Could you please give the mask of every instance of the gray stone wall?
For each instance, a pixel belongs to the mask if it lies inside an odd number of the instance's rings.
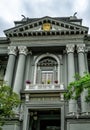
[[[67,121],[67,130],[90,130],[90,118],[88,119],[74,119]]]

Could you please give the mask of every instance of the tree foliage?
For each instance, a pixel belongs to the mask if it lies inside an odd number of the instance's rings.
[[[67,88],[67,92],[65,94],[65,99],[70,100],[68,99],[73,99],[77,100],[81,95],[82,92],[86,89],[88,93],[87,94],[85,98],[87,98],[85,100],[86,102],[90,102],[90,74],[86,73],[84,73],[86,74],[82,77],[77,74],[75,76],[75,81],[70,83],[69,84]]]
[[[13,110],[15,109],[13,108],[15,108],[20,104],[20,100],[18,95],[14,92],[12,91],[11,87],[8,86],[4,84],[4,85],[0,83],[0,126],[4,125],[5,122],[5,118],[10,118],[14,116],[15,116],[15,114]],[[1,126],[0,129],[1,130]]]

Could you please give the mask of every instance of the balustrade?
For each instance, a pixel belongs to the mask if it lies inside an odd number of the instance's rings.
[[[36,85],[30,84],[26,84],[26,86],[25,90],[59,90],[57,89],[62,90],[64,90],[64,85],[62,84],[34,84]]]

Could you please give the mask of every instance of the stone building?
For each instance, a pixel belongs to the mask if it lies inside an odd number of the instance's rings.
[[[4,80],[8,85],[12,87],[14,92],[18,93],[23,101],[20,107],[16,111],[16,116],[14,119],[6,121],[6,125],[3,128],[3,130],[62,130],[81,130],[79,129],[86,130],[90,130],[90,116],[89,114],[90,110],[90,106],[84,101],[86,92],[81,95],[81,100],[79,101],[71,100],[67,103],[64,99],[64,93],[67,89],[67,86],[70,82],[75,80],[74,77],[75,73],[79,73],[82,77],[84,74],[84,72],[90,72],[90,37],[88,33],[88,27],[82,26],[82,19],[78,19],[76,16],[66,17],[50,17],[46,16],[41,18],[28,18],[24,17],[21,21],[15,21],[15,27],[9,29],[4,31],[6,37],[0,37],[0,80]]]

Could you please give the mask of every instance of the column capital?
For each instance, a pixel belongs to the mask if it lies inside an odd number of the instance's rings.
[[[28,51],[26,46],[20,46],[18,47],[19,51],[19,55],[20,54],[28,55],[27,54]]]
[[[16,46],[9,46],[8,49],[8,54],[11,55],[9,54],[16,55],[17,51],[16,50]]]
[[[83,52],[85,52],[85,44],[78,44],[77,47],[77,51],[78,53]]]
[[[73,53],[74,51],[74,49],[75,45],[73,44],[68,44],[67,43],[66,48],[67,53]]]

